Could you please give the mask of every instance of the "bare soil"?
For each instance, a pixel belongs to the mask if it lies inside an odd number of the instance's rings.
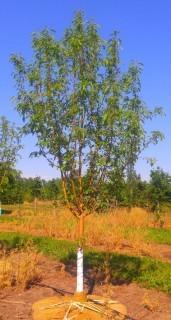
[[[7,288],[0,291],[0,320],[32,320],[31,309],[33,303],[40,299],[49,297],[55,295],[65,295],[74,293],[75,287],[75,268],[69,266],[66,268],[56,261],[53,261],[43,256],[40,263],[40,267],[42,275],[42,280],[38,283],[34,285],[29,289],[24,291],[19,288]],[[98,281],[91,286],[91,280],[89,276],[90,272],[86,274],[85,281],[85,287],[87,292],[91,290],[91,293],[107,297],[108,296],[113,299],[117,300],[126,305],[130,317],[137,320],[171,320],[171,296],[156,290],[150,290],[139,287],[138,285],[133,283],[129,284],[108,285]]]

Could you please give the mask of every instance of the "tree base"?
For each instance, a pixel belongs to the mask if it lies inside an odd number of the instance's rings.
[[[33,304],[32,310],[33,312],[33,320],[52,320],[57,319],[61,320],[66,319],[73,319],[71,318],[82,320],[98,320],[107,319],[122,320],[126,319],[127,310],[125,306],[117,301],[115,301],[98,296],[92,295],[88,295],[86,298],[86,295],[79,296],[77,294],[71,297],[65,296],[67,297],[61,297],[55,296],[45,299],[43,299]],[[79,300],[83,298],[83,297],[87,300]]]
[[[75,292],[74,296],[73,297],[74,302],[75,301],[82,302],[87,302],[87,294],[84,292]]]

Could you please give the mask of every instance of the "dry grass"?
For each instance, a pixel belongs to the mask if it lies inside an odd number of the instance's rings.
[[[41,276],[40,269],[39,271],[38,265],[40,257],[40,253],[39,255],[33,246],[33,245],[28,243],[26,248],[22,249],[13,250],[7,253],[3,248],[0,252],[0,288],[11,287],[20,287],[24,289],[28,288],[34,283],[40,280]]]
[[[155,218],[153,214],[141,208],[133,208],[130,212],[126,208],[122,208],[111,211],[107,214],[93,214],[87,217],[85,227],[86,246],[97,247],[107,251],[118,251],[122,249],[126,252],[131,251],[136,254],[141,255],[152,255],[152,249],[150,244],[145,241],[147,229],[149,227],[154,227]],[[34,235],[47,236],[59,239],[63,239],[76,240],[78,232],[77,233],[78,224],[76,220],[66,208],[60,206],[56,208],[53,207],[52,203],[46,203],[39,202],[35,210],[34,205],[25,204],[22,208],[16,208],[12,215],[18,219],[1,224],[1,230],[11,230]],[[169,215],[164,215],[164,226],[168,226],[171,223]]]
[[[87,219],[87,225],[86,229],[85,236],[89,245],[94,246],[102,246],[104,250],[112,251],[116,251],[121,249],[127,251],[133,250],[132,251],[137,254],[150,255],[151,253],[151,245],[145,242],[146,232],[146,227],[148,227],[151,222],[149,213],[142,209],[134,208],[130,213],[125,209],[119,209],[109,214],[100,216],[94,215]]]

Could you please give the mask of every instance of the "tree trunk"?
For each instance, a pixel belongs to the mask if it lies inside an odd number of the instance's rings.
[[[82,246],[83,239],[84,233],[84,218],[83,214],[82,214],[79,219],[79,244],[81,248]]]
[[[83,282],[83,250],[80,246],[77,250],[77,282],[76,293],[83,293],[84,289]]]

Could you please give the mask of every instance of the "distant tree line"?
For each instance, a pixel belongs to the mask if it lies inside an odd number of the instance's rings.
[[[155,212],[161,212],[162,209],[171,205],[171,175],[165,172],[162,169],[158,168],[150,171],[150,181],[143,181],[140,176],[135,173],[132,178],[131,197],[130,196],[130,182],[122,177],[115,177],[112,182],[103,185],[103,193],[100,193],[99,199],[97,199],[98,203],[98,212],[110,209],[109,208],[121,206],[128,207],[133,207],[137,206],[146,208]],[[60,178],[49,180],[47,181],[39,177],[29,178],[22,177],[20,172],[14,169],[9,170],[7,177],[9,181],[1,194],[1,201],[5,204],[10,204],[23,203],[24,201],[31,202],[36,198],[40,200],[64,200],[61,182]],[[84,179],[86,179],[85,175]]]
[[[60,198],[60,180],[58,179],[54,179],[47,181],[39,177],[33,178],[26,178],[21,176],[21,172],[18,171],[14,169],[11,169],[8,174],[7,176],[8,178],[8,182],[5,187],[1,193],[1,202],[5,204],[14,204],[26,202],[31,202],[36,198],[40,200],[56,200]]]

